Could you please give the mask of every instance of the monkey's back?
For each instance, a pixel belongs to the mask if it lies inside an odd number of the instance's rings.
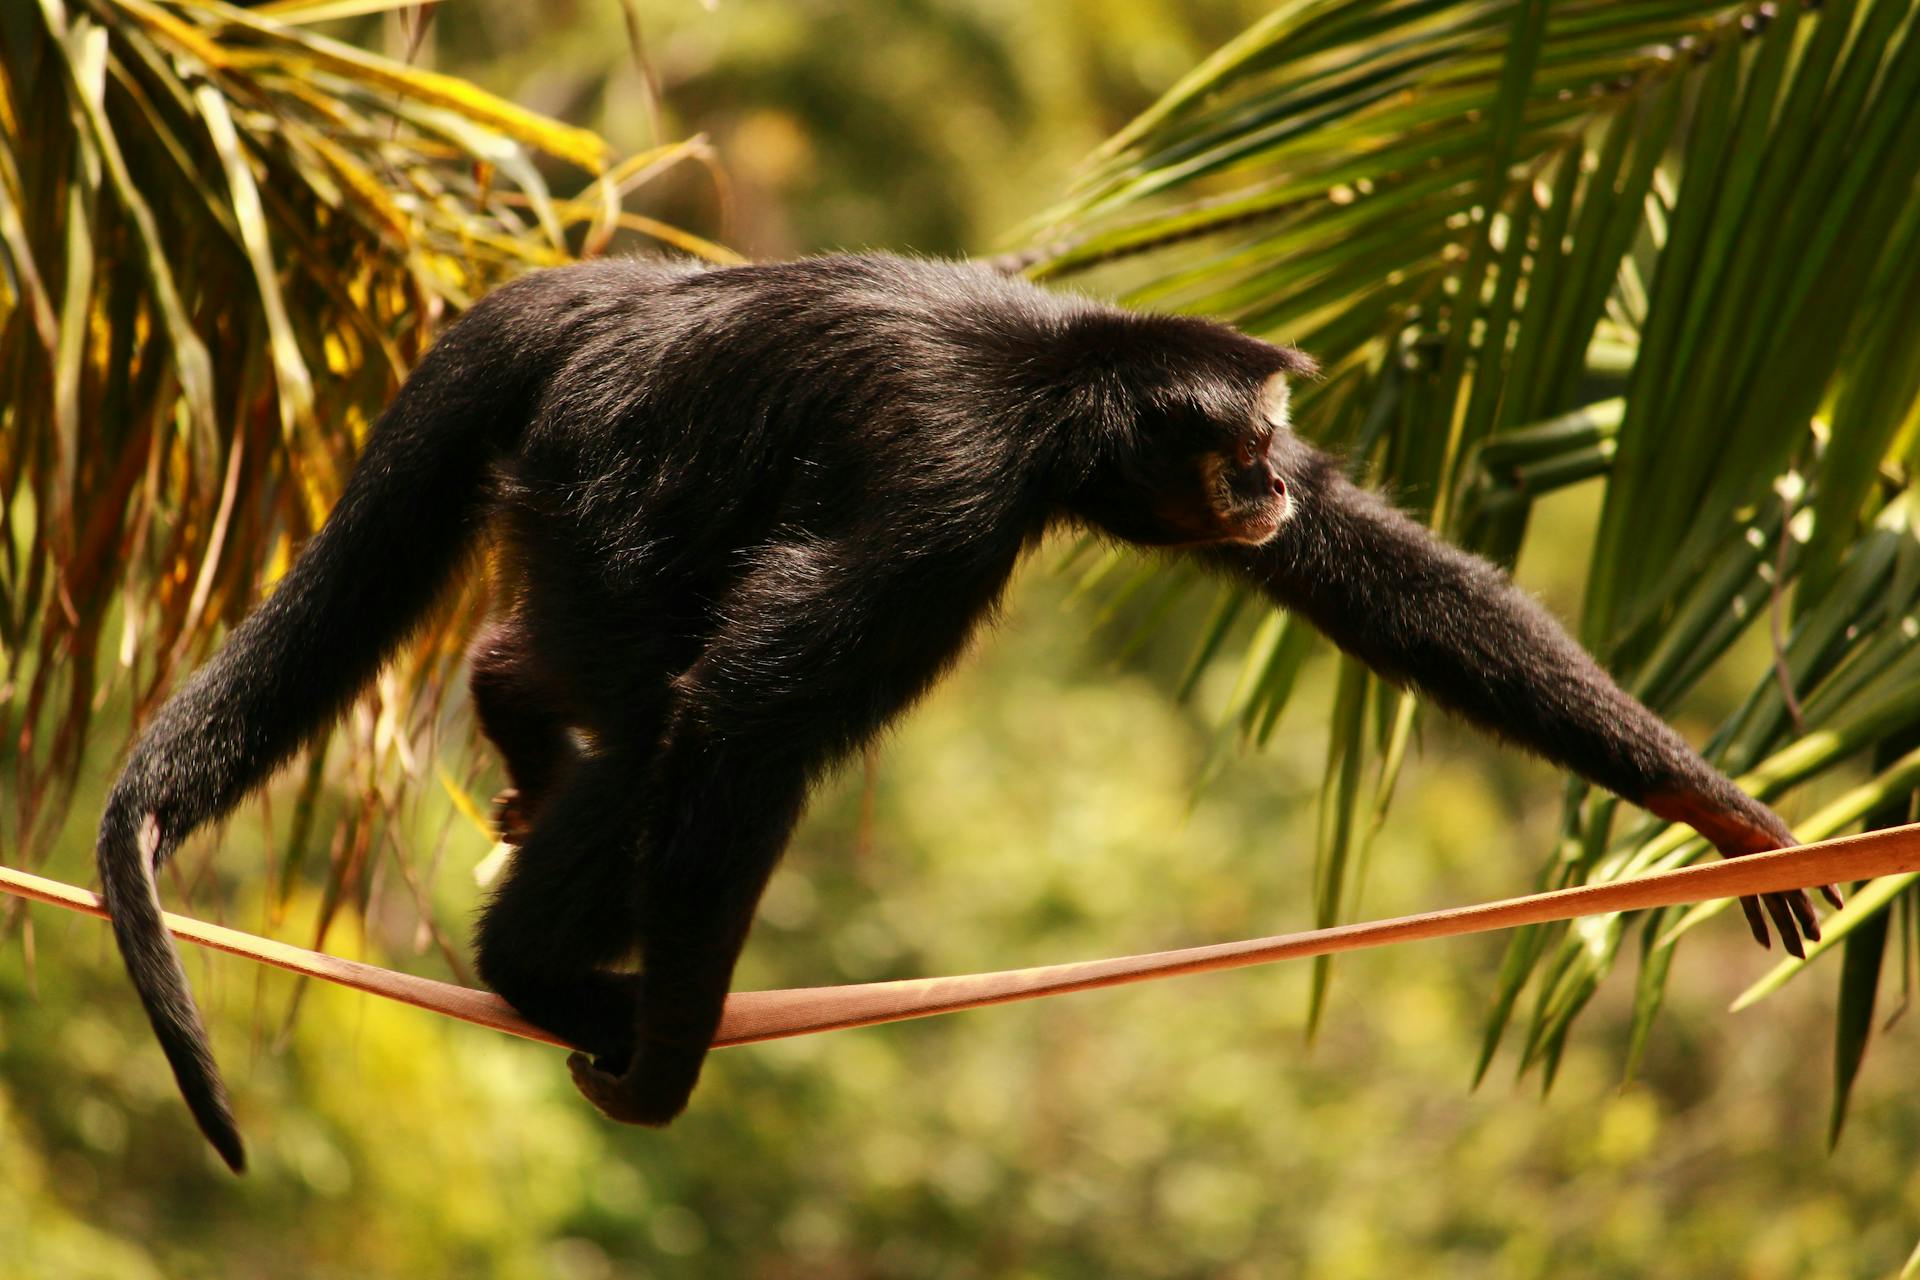
[[[990,387],[968,387],[983,362],[974,354],[1013,327],[1045,324],[1050,314],[1086,307],[969,266],[880,256],[848,256],[726,268],[643,260],[608,261],[544,272],[514,287],[541,316],[550,369],[531,422],[498,469],[498,505],[510,550],[528,590],[587,605],[598,624],[651,633],[662,627],[696,638],[759,547],[891,526],[902,555],[913,555],[915,539],[970,536],[1019,444],[996,435]]]

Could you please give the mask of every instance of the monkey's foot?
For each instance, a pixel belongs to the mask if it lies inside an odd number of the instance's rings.
[[[531,807],[523,798],[521,792],[513,788],[507,788],[498,793],[493,800],[492,821],[501,841],[517,847],[523,843],[531,829],[532,821]]]
[[[618,1122],[662,1128],[683,1111],[698,1078],[705,1051],[657,1043],[643,1044],[631,1065],[619,1075],[606,1068],[613,1064],[577,1051],[568,1057],[568,1066],[578,1090],[607,1117]]]

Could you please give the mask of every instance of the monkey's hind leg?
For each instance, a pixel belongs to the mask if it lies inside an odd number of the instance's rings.
[[[582,758],[556,783],[483,910],[476,935],[476,966],[483,981],[530,1021],[620,1071],[633,1055],[638,976],[611,968],[630,959],[637,944],[637,872],[643,815],[636,778],[645,760],[617,748]]]
[[[698,730],[684,731],[660,760],[657,813],[650,818],[641,860],[642,879],[637,912],[642,966],[626,1016],[634,1037],[631,1058],[576,1053],[568,1062],[578,1089],[610,1119],[650,1126],[665,1125],[684,1109],[720,1023],[735,964],[751,927],[755,905],[800,813],[809,771],[788,753],[768,744],[731,742]]]
[[[577,1054],[569,1063],[577,1086],[609,1118],[648,1125],[664,1125],[685,1107],[720,1022],[737,959],[748,934],[757,901],[802,811],[810,781],[875,733],[938,673],[992,595],[978,574],[919,561],[890,576],[887,549],[821,545],[769,555],[765,570],[740,582],[717,613],[728,622],[710,640],[704,656],[673,681],[673,704],[651,774],[638,907],[641,965],[634,1058],[624,1072]]]
[[[558,778],[572,765],[578,753],[570,736],[571,701],[564,686],[536,654],[532,634],[524,619],[516,614],[492,626],[471,649],[470,690],[482,729],[502,755],[512,786],[496,796],[494,818],[503,841],[522,844]]]

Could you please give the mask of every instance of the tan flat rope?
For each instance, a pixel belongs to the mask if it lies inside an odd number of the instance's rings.
[[[998,972],[842,986],[731,994],[714,1044],[724,1046],[914,1018],[1113,985],[1615,912],[1853,882],[1920,870],[1920,823],[1621,881],[1588,885],[1486,903],[1279,936],[1131,956]],[[168,913],[166,926],[184,940],[546,1043],[562,1043],[517,1016],[506,1003],[493,994],[344,959]],[[106,915],[95,893],[0,866],[0,891],[98,916]]]

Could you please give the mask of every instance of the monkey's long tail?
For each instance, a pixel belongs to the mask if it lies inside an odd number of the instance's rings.
[[[154,875],[196,827],[217,819],[336,718],[430,609],[461,564],[487,512],[490,464],[525,422],[533,393],[527,351],[515,351],[517,310],[489,299],[450,328],[408,379],[372,434],[340,501],[280,584],[210,661],[160,710],[141,737],[108,800],[98,838],[97,859],[105,901],[122,956],[186,1101],[206,1136],[235,1173],[244,1169],[243,1147],[177,952],[163,926]]]

